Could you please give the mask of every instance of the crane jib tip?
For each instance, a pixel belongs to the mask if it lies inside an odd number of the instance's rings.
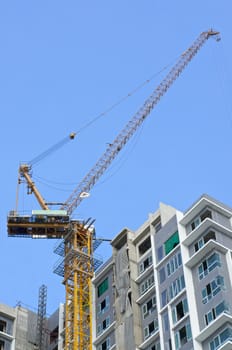
[[[220,32],[219,31],[215,31],[212,29],[207,32],[209,38],[209,36],[216,36],[220,38]]]

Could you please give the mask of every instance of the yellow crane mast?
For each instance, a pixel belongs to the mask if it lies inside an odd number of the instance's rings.
[[[57,267],[57,273],[64,276],[63,282],[65,286],[66,292],[65,333],[65,350],[92,350],[92,321],[91,298],[91,281],[94,271],[94,263],[98,264],[93,255],[94,247],[95,233],[90,221],[82,222],[72,219],[71,215],[112,162],[117,155],[126,144],[162,97],[207,40],[211,37],[215,37],[219,41],[218,32],[211,30],[201,33],[193,43],[181,56],[177,62],[139,110],[132,118],[111,144],[107,147],[106,151],[84,178],[59,210],[50,210],[34,183],[32,179],[31,170],[31,163],[21,165],[19,169],[19,182],[26,181],[30,193],[34,193],[42,210],[33,210],[32,215],[28,216],[19,215],[16,211],[11,211],[8,217],[8,236],[21,237],[44,238],[63,238],[62,245],[58,249],[64,256],[63,263]],[[74,138],[75,134],[70,134],[70,139]]]

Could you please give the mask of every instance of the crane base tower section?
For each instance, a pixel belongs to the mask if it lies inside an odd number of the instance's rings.
[[[59,264],[55,267],[54,272],[64,277],[63,282],[65,286],[66,292],[65,319],[65,350],[74,350],[79,349],[88,350],[92,350],[92,304],[91,281],[94,273],[94,269],[101,265],[101,261],[99,261],[93,257],[95,234],[93,227],[85,225],[78,221],[71,221],[68,234],[55,250],[55,252],[63,257]]]

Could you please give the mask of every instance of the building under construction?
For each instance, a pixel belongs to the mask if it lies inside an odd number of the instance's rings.
[[[135,231],[125,228],[112,240],[112,257],[95,272],[91,288],[93,292],[91,298],[93,320],[92,325],[93,340],[91,346],[96,350],[214,350],[232,350],[232,344],[232,212],[232,208],[206,195],[202,195],[185,213],[161,203],[157,211],[149,215],[147,220]],[[43,317],[43,306],[46,299],[41,296],[37,315],[19,305],[13,309],[0,304],[0,350],[64,350],[65,308],[61,305],[50,318]],[[74,350],[85,350],[79,347]]]
[[[11,307],[0,303],[0,350],[56,350],[64,348],[63,337],[62,338],[64,322],[64,305],[61,303],[57,310],[51,316],[43,318],[43,327],[40,327],[40,322],[41,320],[37,312],[27,306],[19,304],[15,307]]]
[[[232,261],[232,209],[207,195],[203,195],[184,213],[164,204],[160,204],[159,209],[154,213],[149,215],[148,220],[142,224],[140,228],[134,232],[126,228],[121,231],[112,241],[113,252],[112,257],[93,278],[94,292],[94,349],[99,350],[173,350],[201,350],[232,349],[232,275],[231,271]]]
[[[133,249],[125,248],[121,251],[121,243],[117,245],[113,239],[114,257],[114,278],[112,282],[115,286],[115,315],[109,319],[102,319],[103,324],[97,324],[97,328],[104,330],[111,320],[119,318],[123,323],[122,312],[131,313],[131,318],[125,318],[126,328],[116,326],[115,340],[108,338],[101,343],[97,336],[100,331],[94,332],[95,327],[94,323],[97,318],[92,307],[92,280],[94,272],[102,264],[94,255],[94,251],[100,243],[95,234],[91,219],[80,221],[72,218],[73,213],[81,202],[89,193],[96,183],[105,172],[122,149],[132,137],[179,76],[210,37],[220,41],[219,32],[211,29],[201,33],[189,48],[185,50],[165,77],[146,100],[143,105],[111,143],[109,143],[105,152],[99,159],[73,191],[66,201],[61,203],[59,209],[54,209],[53,205],[59,205],[59,203],[47,202],[41,194],[32,178],[32,169],[33,165],[59,146],[63,145],[68,139],[74,139],[76,133],[72,133],[59,143],[29,162],[20,165],[19,170],[18,185],[25,182],[27,186],[27,193],[34,195],[41,209],[34,209],[28,216],[18,211],[18,207],[10,211],[7,219],[8,235],[12,237],[55,239],[53,238],[63,239],[57,248],[56,253],[61,255],[62,259],[55,271],[62,276],[66,294],[65,307],[64,346],[65,350],[92,350],[92,343],[99,350],[111,349],[120,339],[119,349],[139,348],[144,349],[150,344],[141,345],[141,339],[145,341],[147,337],[143,338],[138,331],[130,340],[127,333],[133,330],[131,325],[137,322],[137,318],[132,322],[134,315],[137,311],[131,309],[132,303],[132,293],[129,287],[133,272],[120,276],[126,267],[130,254],[134,254]],[[39,341],[37,343],[41,349],[43,343],[42,320],[44,315],[44,311],[42,307],[38,316]],[[102,297],[109,282],[106,278],[99,288],[98,297]],[[105,315],[104,303],[108,306],[110,301],[104,299],[99,307],[103,309],[99,315]],[[150,266],[153,257],[149,258],[144,264]],[[124,344],[123,329],[128,341]],[[169,344],[175,344],[170,334]],[[122,242],[127,243],[124,232]],[[174,238],[179,241],[179,236],[176,232]],[[162,219],[159,225],[163,225],[166,221]],[[156,325],[152,323],[151,328],[157,329]],[[183,277],[177,284],[185,282]],[[148,239],[147,244],[151,244],[151,240]]]

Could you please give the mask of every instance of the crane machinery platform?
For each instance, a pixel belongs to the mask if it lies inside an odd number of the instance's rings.
[[[57,249],[57,253],[63,256],[62,263],[56,267],[56,272],[63,277],[66,292],[65,321],[65,350],[92,350],[92,307],[91,282],[94,272],[94,268],[98,267],[100,263],[97,259],[94,259],[94,251],[99,243],[96,239],[95,231],[90,220],[84,221],[73,220],[71,215],[80,204],[109,166],[117,155],[127,143],[170,87],[177,78],[203,45],[210,37],[214,37],[219,40],[219,33],[211,29],[207,31],[202,32],[189,48],[182,54],[176,63],[134,116],[130,120],[118,135],[113,142],[109,144],[105,152],[72,193],[65,203],[61,205],[60,210],[52,210],[44,200],[32,179],[32,172],[31,174],[32,163],[22,164],[19,168],[19,183],[26,182],[29,194],[34,194],[41,208],[40,210],[33,210],[30,216],[20,215],[16,209],[10,212],[7,219],[8,237],[53,238],[63,238],[61,245]],[[75,133],[71,133],[69,139],[75,138]]]

